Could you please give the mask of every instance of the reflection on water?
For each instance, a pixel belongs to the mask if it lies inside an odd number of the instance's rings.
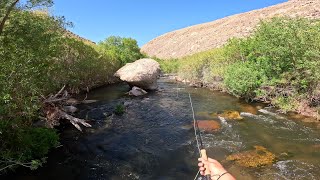
[[[205,89],[187,87],[181,84],[175,84],[166,79],[161,79],[159,83],[160,91],[150,93],[144,97],[131,98],[124,95],[129,87],[122,84],[97,89],[89,93],[87,99],[99,100],[99,102],[80,106],[78,116],[92,120],[93,128],[82,134],[71,127],[67,127],[61,134],[63,147],[53,151],[50,155],[46,166],[34,172],[20,172],[9,178],[38,180],[43,179],[164,179],[193,179],[197,172],[197,159],[198,155],[192,127],[192,118],[188,95],[190,92],[192,97],[197,119],[218,121],[221,125],[220,131],[208,133],[203,132],[203,140],[209,156],[217,159],[223,163],[227,169],[239,179],[319,179],[320,173],[320,133],[314,124],[298,121],[303,117],[291,115],[287,116],[275,114],[273,109],[266,108],[261,104],[249,104],[226,94]],[[256,168],[247,168],[226,160],[228,155],[254,149],[254,146],[262,146],[277,156],[277,161],[270,165]],[[241,112],[243,120],[237,121],[232,121],[217,115],[229,110]],[[123,116],[111,116],[116,105],[125,102],[129,104]]]

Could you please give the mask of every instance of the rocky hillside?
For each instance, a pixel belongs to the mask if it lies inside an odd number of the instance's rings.
[[[143,46],[141,50],[149,56],[155,56],[162,59],[179,58],[218,47],[226,43],[229,38],[234,37],[243,37],[249,35],[260,20],[277,16],[299,16],[311,18],[320,18],[320,0],[290,0],[287,2],[261,9],[226,17],[212,22],[196,25],[182,29],[167,33],[152,40]]]

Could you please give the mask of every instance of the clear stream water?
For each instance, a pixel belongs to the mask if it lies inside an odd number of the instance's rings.
[[[194,88],[172,82],[165,78],[160,78],[159,83],[160,89],[143,97],[129,97],[124,94],[130,89],[127,85],[121,84],[104,87],[91,91],[88,95],[88,99],[100,100],[96,103],[79,106],[80,110],[77,116],[91,120],[93,127],[81,133],[70,126],[66,126],[61,129],[62,146],[58,148],[49,154],[48,163],[43,167],[33,172],[22,170],[4,179],[39,180],[46,179],[51,180],[92,179],[108,179],[112,180],[129,179],[146,179],[163,180],[180,179],[184,180],[193,179],[197,172],[197,160],[198,154],[192,124],[192,116],[189,102],[188,93],[192,96],[197,120],[217,120],[222,124],[221,129],[214,133],[203,133],[203,140],[209,156],[221,161],[228,170],[240,180],[261,179],[302,179],[311,180],[320,179],[320,133],[317,124],[300,121],[304,118],[293,114],[289,115],[273,114],[274,110],[259,104],[249,104],[227,94],[200,88]],[[261,145],[279,157],[283,154],[290,154],[286,158],[279,158],[273,165],[257,168],[246,168],[239,166],[233,162],[226,161],[226,156],[235,153],[253,149],[254,145]],[[209,114],[221,111],[232,110],[256,114],[244,114],[244,121],[221,121]],[[125,114],[121,116],[111,115],[117,104],[128,104]],[[257,110],[263,108],[262,112]]]

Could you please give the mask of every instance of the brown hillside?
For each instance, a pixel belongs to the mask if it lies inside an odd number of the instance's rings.
[[[149,56],[155,56],[162,59],[179,58],[218,47],[226,43],[229,38],[234,37],[243,37],[249,35],[260,20],[277,16],[299,16],[311,18],[320,18],[320,0],[289,0],[288,2],[253,11],[230,16],[211,22],[192,26],[171,32],[167,33],[152,40],[143,46],[141,50]]]

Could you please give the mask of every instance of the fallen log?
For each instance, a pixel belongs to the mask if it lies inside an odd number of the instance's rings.
[[[80,131],[82,131],[82,130],[80,126],[81,125],[85,127],[93,127],[83,119],[77,118],[67,113],[64,108],[68,103],[67,101],[70,99],[69,93],[65,90],[65,84],[59,91],[56,95],[51,95],[43,100],[43,106],[42,110],[45,117],[41,117],[41,120],[44,120],[47,127],[53,128],[56,126],[60,125],[60,120],[64,119],[69,120],[70,123],[76,128]]]

